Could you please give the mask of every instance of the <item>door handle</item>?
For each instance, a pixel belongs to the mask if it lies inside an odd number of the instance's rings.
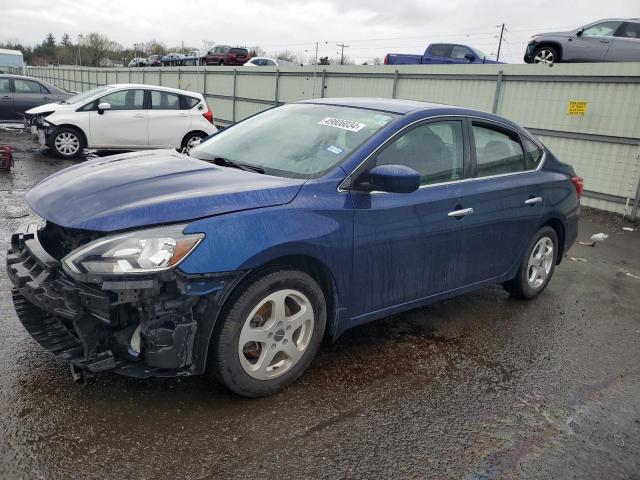
[[[600,40],[600,43],[609,43],[609,40],[605,40],[604,39]]]
[[[43,96],[45,97],[41,97],[45,100],[48,100],[52,98],[48,96]]]
[[[134,118],[142,118],[146,115],[142,114],[136,114],[135,113]]]
[[[540,197],[533,197],[528,199],[523,202],[527,205],[532,206],[543,203],[543,199]]]
[[[7,95],[5,95],[1,98],[6,99],[11,99],[11,96]]]
[[[458,218],[463,217],[467,215],[473,214],[474,212],[473,208],[464,208],[466,209],[461,209],[452,211],[448,213],[448,216],[451,217]]]

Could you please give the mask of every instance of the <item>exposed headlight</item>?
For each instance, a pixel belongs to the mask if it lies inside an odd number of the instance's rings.
[[[204,237],[204,234],[182,234],[185,225],[171,227],[143,230],[100,239],[89,243],[67,255],[62,261],[64,267],[74,273],[105,274],[132,274],[156,272],[171,269],[187,257]]]

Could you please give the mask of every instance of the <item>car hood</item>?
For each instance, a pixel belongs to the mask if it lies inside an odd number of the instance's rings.
[[[67,110],[74,110],[78,106],[56,102],[38,106],[24,112],[28,115],[36,115],[47,112]],[[56,94],[56,96],[65,96],[64,94]],[[72,95],[67,95],[68,96]]]
[[[138,227],[185,221],[237,211],[286,204],[293,200],[305,180],[270,176],[228,167],[222,167],[178,153],[174,150],[154,150],[104,157],[65,169],[45,179],[32,188],[26,195],[27,202],[36,213],[48,221],[64,227],[110,232]]]

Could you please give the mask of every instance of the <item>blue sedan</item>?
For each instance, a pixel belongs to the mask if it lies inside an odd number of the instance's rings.
[[[399,100],[358,98],[312,100],[276,107],[228,128],[185,154],[158,150],[100,158],[64,170],[37,184],[26,196],[31,208],[46,221],[43,226],[31,225],[13,235],[7,261],[17,315],[35,339],[60,359],[70,362],[74,379],[106,370],[135,377],[210,374],[239,395],[253,397],[271,394],[294,382],[310,364],[324,337],[337,338],[344,330],[379,318],[499,283],[515,298],[530,299],[544,291],[561,259],[576,238],[583,182],[570,166],[559,161],[539,140],[511,121],[491,114],[456,107]]]

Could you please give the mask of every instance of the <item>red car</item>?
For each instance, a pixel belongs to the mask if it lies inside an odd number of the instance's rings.
[[[238,47],[233,47],[226,45],[221,45],[215,47],[205,55],[204,61],[206,65],[228,65],[237,66],[242,65],[248,61],[251,58],[247,49]]]

